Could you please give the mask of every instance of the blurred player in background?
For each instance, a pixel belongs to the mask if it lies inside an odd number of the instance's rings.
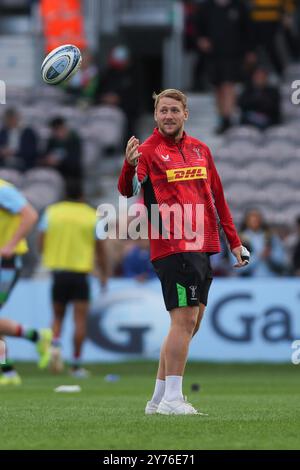
[[[96,210],[84,202],[81,184],[77,179],[67,181],[66,200],[50,206],[46,210],[39,226],[40,232],[39,243],[43,256],[43,262],[46,267],[51,270],[53,275],[52,298],[54,316],[53,327],[52,356],[50,366],[53,372],[58,373],[63,369],[63,363],[61,357],[61,337],[63,322],[68,304],[72,303],[74,307],[74,321],[75,325],[73,359],[71,365],[71,374],[79,378],[85,378],[89,373],[82,367],[81,358],[82,348],[86,333],[86,323],[89,306],[89,275],[94,269],[95,257],[98,266],[101,270],[101,279],[102,289],[106,286],[108,274],[108,264],[104,240],[96,240]]]
[[[129,140],[126,150],[126,156],[119,182],[119,191],[125,196],[129,197],[138,193],[142,186],[144,190],[144,202],[151,217],[149,227],[149,237],[151,241],[151,259],[157,274],[161,282],[165,304],[171,318],[171,327],[162,347],[156,383],[153,398],[146,404],[145,414],[198,414],[197,410],[183,398],[182,383],[190,341],[198,330],[205,308],[212,279],[209,255],[220,251],[220,244],[216,211],[233,253],[237,260],[236,267],[242,267],[248,262],[241,257],[248,252],[241,244],[225,199],[221,182],[208,146],[184,132],[184,124],[188,117],[187,98],[180,90],[168,89],[155,96],[155,119],[157,127],[152,134],[141,146],[135,136]],[[176,236],[176,230],[187,222],[182,217],[171,227],[167,219],[169,214],[165,207],[175,206],[190,209],[188,224],[192,224],[195,240],[192,244],[185,231],[180,238]],[[154,206],[159,208],[159,224],[152,221],[152,212]],[[198,208],[203,209],[204,213],[198,217]],[[168,232],[169,238],[162,237],[164,232]],[[201,230],[204,235],[198,239]],[[198,229],[198,221],[202,225]],[[166,230],[168,223],[170,228]]]
[[[24,237],[30,232],[37,219],[36,211],[32,207],[15,187],[4,180],[0,179],[0,310],[2,309],[18,279],[22,266],[22,255],[27,252],[27,245]],[[50,357],[51,330],[39,330],[26,328],[12,320],[5,318],[0,318],[0,336],[10,336],[23,338],[36,343],[37,349],[40,356],[39,366],[42,368],[47,367]],[[0,377],[0,385],[19,385],[21,382],[21,378],[15,370],[11,361],[7,360],[1,365],[2,373]]]

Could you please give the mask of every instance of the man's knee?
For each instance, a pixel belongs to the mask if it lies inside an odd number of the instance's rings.
[[[200,327],[201,321],[204,315],[205,306],[204,304],[200,304],[199,310],[195,327],[193,332],[193,336],[197,333]]]
[[[180,327],[181,331],[183,331],[190,335],[192,335],[197,325],[197,318],[198,312],[192,307],[186,307],[182,312],[180,308],[173,318],[173,322],[178,326]]]

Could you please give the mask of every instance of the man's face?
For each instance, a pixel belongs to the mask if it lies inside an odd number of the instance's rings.
[[[5,121],[6,127],[8,127],[10,129],[17,128],[19,125],[19,116],[17,114],[14,114],[7,116]]]
[[[265,86],[266,86],[268,80],[268,76],[265,70],[261,69],[258,69],[253,75],[253,81],[256,86],[262,88]]]
[[[168,137],[175,138],[182,133],[184,127],[184,123],[188,117],[188,111],[184,109],[183,105],[181,102],[172,98],[164,97],[160,99],[160,100],[155,111],[154,117],[160,131],[164,135]]]
[[[67,127],[63,125],[62,125],[53,129],[53,134],[56,139],[64,141],[68,136],[68,132],[69,132]]]

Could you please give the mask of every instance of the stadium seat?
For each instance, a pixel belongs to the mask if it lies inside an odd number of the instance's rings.
[[[13,169],[3,168],[1,169],[0,170],[0,178],[5,180],[9,182],[19,188],[21,188],[23,179],[23,175],[17,170]]]
[[[29,186],[25,187],[22,191],[30,203],[34,206],[36,210],[40,213],[50,204],[52,204],[58,201],[62,198],[62,193],[54,186],[47,185],[43,182],[35,182]]]
[[[24,188],[36,183],[40,184],[41,183],[48,186],[56,188],[58,192],[62,192],[64,185],[63,178],[56,170],[47,168],[35,168],[28,171],[24,174],[23,185]]]
[[[234,142],[234,143],[239,142],[246,142],[254,144],[259,144],[262,140],[262,133],[254,127],[252,126],[237,126],[229,129],[224,135],[225,140],[227,143]]]
[[[95,108],[90,109],[87,115],[89,134],[92,137],[99,140],[103,147],[107,147],[112,146],[117,148],[121,147],[123,142],[126,119],[122,110],[111,106],[100,106]]]
[[[271,127],[265,131],[264,137],[267,144],[269,143],[280,142],[285,143],[285,142],[296,145],[300,143],[300,136],[299,131],[300,130],[293,126],[284,125],[286,126],[275,126]]]
[[[90,138],[89,139],[85,139],[83,142],[83,164],[85,175],[93,174],[98,167],[99,169],[99,167],[101,160],[101,146],[98,141]]]
[[[46,206],[55,202],[62,198],[64,193],[64,182],[62,177],[55,169],[37,168],[26,172],[23,179],[22,190],[28,199],[39,212],[45,209]]]

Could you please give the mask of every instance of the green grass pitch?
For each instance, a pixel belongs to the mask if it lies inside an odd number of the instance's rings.
[[[260,449],[300,449],[299,430],[300,417],[299,394],[299,367],[292,365],[231,365],[192,363],[188,365],[184,382],[184,391],[192,405],[208,413],[209,417],[193,416],[144,416],[144,407],[152,392],[156,368],[156,362],[135,362],[131,363],[96,365],[90,366],[92,377],[79,381],[66,375],[52,376],[47,372],[40,372],[32,364],[20,364],[18,368],[23,380],[23,385],[19,387],[0,387],[0,414],[1,418],[0,449],[74,449],[143,450]],[[80,384],[83,390],[79,393],[65,394],[53,392],[56,386]],[[120,374],[120,380],[116,382],[105,382],[105,374]],[[200,391],[190,391],[193,383],[200,383]]]

